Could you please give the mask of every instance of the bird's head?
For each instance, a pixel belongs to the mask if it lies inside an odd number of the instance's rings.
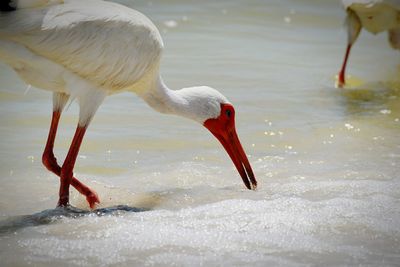
[[[235,110],[233,106],[223,95],[213,88],[203,86],[201,87],[193,87],[180,90],[181,96],[183,96],[190,112],[187,116],[199,122],[215,136],[223,146],[229,155],[248,189],[256,189],[257,185],[257,182],[250,164],[236,132],[235,121]]]

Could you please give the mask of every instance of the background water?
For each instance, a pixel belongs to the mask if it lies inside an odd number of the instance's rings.
[[[58,197],[58,178],[44,169],[41,159],[51,117],[51,93],[27,87],[6,65],[0,65],[0,183],[0,257],[2,266],[148,266],[244,266],[322,266],[347,265],[400,266],[400,116],[399,53],[390,49],[386,33],[375,36],[363,31],[352,52],[348,69],[353,78],[352,86],[344,90],[336,89],[333,84],[344,54],[346,33],[342,26],[344,17],[339,1],[286,0],[252,1],[135,1],[120,1],[148,15],[159,28],[165,43],[162,71],[165,81],[173,88],[205,84],[217,88],[233,102],[236,108],[238,132],[259,181],[259,188],[256,192],[245,190],[240,177],[219,143],[201,126],[185,119],[158,114],[134,95],[126,93],[107,98],[89,128],[75,170],[77,177],[97,190],[102,201],[97,212],[89,213],[84,198],[72,192],[72,204],[80,210],[54,210]],[[54,153],[62,160],[65,156],[77,121],[78,106],[74,102],[63,115]]]

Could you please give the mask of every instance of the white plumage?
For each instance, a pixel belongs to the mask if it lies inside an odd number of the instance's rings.
[[[234,130],[233,108],[225,97],[214,89],[206,86],[186,88],[174,91],[169,89],[163,82],[159,74],[159,69],[163,46],[162,39],[155,25],[145,16],[137,11],[115,3],[95,0],[20,0],[10,1],[5,10],[10,11],[15,7],[15,11],[0,13],[0,59],[14,69],[25,82],[39,88],[54,92],[53,103],[53,118],[48,140],[43,158],[46,167],[61,177],[60,196],[59,205],[63,206],[68,203],[68,187],[71,182],[79,191],[78,181],[71,176],[77,154],[85,131],[97,109],[107,95],[123,91],[132,91],[143,99],[152,107],[161,112],[175,114],[189,118],[205,125],[224,145],[239,171],[247,187],[256,187],[256,182],[250,166]],[[66,103],[70,97],[78,100],[80,108],[78,129],[64,164],[60,169],[52,152],[59,117]],[[98,202],[97,195],[95,200],[88,200],[91,206]],[[223,112],[229,113],[227,124]],[[211,120],[220,121],[216,124],[209,121]],[[94,193],[89,189],[92,199]]]
[[[377,34],[384,31],[388,31],[388,40],[393,49],[397,49],[400,50],[400,0],[343,0],[342,2],[347,14],[346,21],[348,33],[347,48],[343,64],[339,74],[339,85],[341,86],[345,84],[345,71],[351,47],[354,44],[358,37],[362,28],[373,34]]]

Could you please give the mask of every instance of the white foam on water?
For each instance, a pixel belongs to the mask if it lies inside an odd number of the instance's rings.
[[[364,179],[354,172],[350,178],[327,180],[320,177],[308,175],[300,179],[297,175],[286,177],[272,176],[269,181],[261,180],[263,186],[256,192],[242,189],[238,183],[227,187],[216,185],[197,185],[178,188],[169,188],[162,184],[157,185],[164,190],[134,192],[125,188],[105,186],[98,182],[99,195],[114,198],[103,204],[106,207],[120,204],[147,209],[130,211],[118,210],[100,215],[95,213],[78,216],[56,216],[51,212],[45,222],[20,226],[14,222],[15,230],[1,236],[0,254],[7,264],[14,265],[30,263],[43,266],[52,266],[56,263],[61,266],[130,266],[134,265],[153,266],[177,265],[192,266],[246,265],[263,266],[270,264],[278,266],[307,266],[311,264],[328,266],[366,264],[385,266],[395,265],[399,260],[400,230],[399,180],[391,179]],[[177,164],[179,171],[171,170],[162,174],[167,181],[181,173],[197,173],[197,175],[185,175],[186,179],[197,179],[204,175],[207,184],[206,164],[184,162]],[[261,174],[264,168],[272,165],[267,161],[256,166],[255,172]],[[73,201],[78,205],[85,205],[83,198],[75,197]],[[231,177],[222,175],[221,179],[227,182]],[[217,177],[210,174],[210,182]]]
[[[397,201],[393,198],[377,195],[368,199],[355,201],[347,198],[336,198],[324,201],[311,201],[295,197],[286,197],[269,200],[232,199],[192,208],[183,208],[179,210],[156,210],[140,212],[121,212],[116,215],[106,215],[102,217],[90,215],[80,218],[63,218],[52,224],[22,230],[2,242],[11,243],[15,242],[19,256],[11,262],[34,262],[41,265],[50,265],[55,263],[77,265],[113,265],[128,266],[132,264],[155,265],[189,265],[194,266],[207,265],[246,264],[260,266],[267,264],[297,266],[302,264],[347,265],[362,263],[375,265],[396,264],[399,250],[399,234],[398,222],[400,211],[399,205],[394,205]]]

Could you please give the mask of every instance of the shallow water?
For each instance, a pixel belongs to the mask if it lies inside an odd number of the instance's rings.
[[[172,88],[206,84],[217,88],[233,102],[236,108],[238,132],[259,182],[259,188],[256,192],[245,190],[240,177],[219,143],[201,126],[181,118],[159,115],[134,95],[120,94],[107,98],[91,124],[79,156],[75,172],[77,177],[97,190],[102,202],[98,210],[89,212],[84,198],[72,191],[72,209],[53,209],[57,201],[58,178],[46,171],[40,161],[47,134],[51,113],[51,96],[48,92],[27,88],[7,66],[0,64],[0,154],[0,255],[2,266],[172,266],[268,266],[326,266],[349,265],[398,266],[400,259],[400,108],[399,53],[390,49],[385,34],[374,36],[363,31],[352,52],[348,68],[350,85],[344,90],[335,88],[335,75],[338,71],[344,54],[346,33],[342,27],[344,13],[337,1],[225,1],[126,1],[120,1],[141,11],[151,18],[160,29],[166,45],[162,65],[163,77]],[[74,102],[63,115],[54,152],[61,160],[65,157],[77,120],[77,106]]]

